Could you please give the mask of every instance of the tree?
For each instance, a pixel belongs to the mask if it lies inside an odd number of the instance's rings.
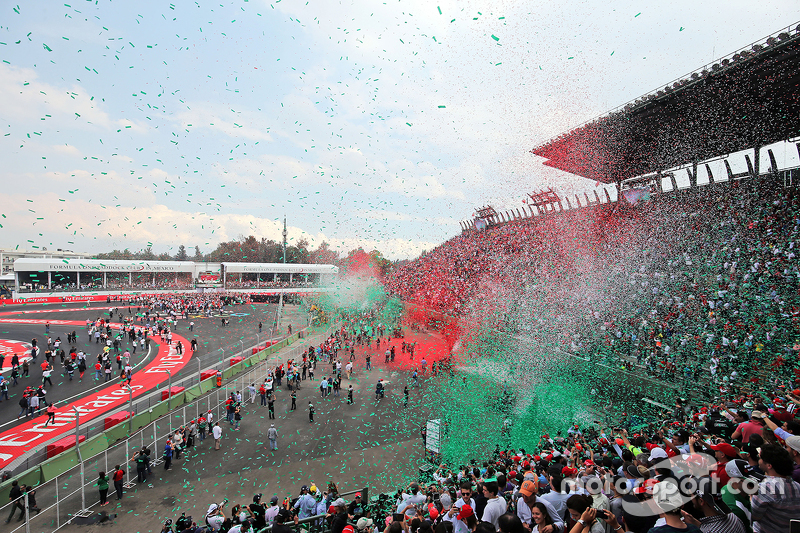
[[[134,254],[134,259],[141,260],[153,260],[157,259],[156,255],[153,253],[151,245],[148,247]]]
[[[340,257],[338,252],[331,250],[327,242],[323,241],[316,250],[311,251],[309,254],[309,262],[316,264],[327,264],[338,265],[340,262]]]
[[[203,255],[200,250],[199,246],[195,246],[195,252],[193,257],[193,261],[198,262],[202,262],[204,259]]]
[[[177,261],[187,261],[188,259],[188,255],[185,247],[182,243],[179,247],[178,251],[176,254],[174,259]]]
[[[163,261],[170,261],[172,260],[172,256],[167,252],[162,252],[164,253],[159,254],[157,258],[158,260]]]

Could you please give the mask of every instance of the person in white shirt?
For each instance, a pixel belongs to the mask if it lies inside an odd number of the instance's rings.
[[[248,386],[248,390],[250,394],[250,403],[253,404],[255,403],[256,393],[256,388],[253,382],[252,384]]]
[[[496,481],[487,481],[483,486],[483,494],[488,500],[484,508],[481,520],[492,524],[498,530],[498,519],[507,511],[507,504],[504,498],[498,496],[499,488]]]
[[[445,515],[443,519],[453,523],[453,533],[469,533],[469,530],[467,526],[463,521],[458,519],[457,517],[463,506],[467,505],[474,510],[475,506],[474,499],[471,498],[472,492],[470,481],[461,483],[459,492],[460,496],[453,504],[449,511]]]
[[[277,496],[272,496],[271,501],[270,500],[271,505],[265,512],[264,517],[267,525],[272,525],[274,520],[281,508],[277,505],[279,500]]]
[[[215,450],[219,450],[221,448],[221,444],[222,428],[220,427],[218,422],[215,422],[213,428],[212,432],[215,440]]]

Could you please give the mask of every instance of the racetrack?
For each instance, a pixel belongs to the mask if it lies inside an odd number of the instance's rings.
[[[82,425],[86,422],[102,423],[101,415],[127,404],[129,396],[127,388],[121,388],[117,379],[110,381],[96,380],[91,366],[102,349],[101,344],[90,342],[85,325],[86,319],[108,318],[109,305],[59,304],[20,307],[0,313],[0,338],[5,346],[17,346],[36,338],[41,349],[36,362],[30,365],[30,374],[9,387],[9,400],[0,402],[0,468],[27,466],[30,461],[21,462],[35,447],[41,454],[44,444],[71,430],[75,422],[73,406],[79,409]],[[135,372],[131,384],[134,398],[140,398],[164,385],[168,378],[166,370],[172,372],[172,385],[191,382],[199,378],[199,371],[215,364],[221,368],[232,354],[269,337],[265,329],[258,335],[258,323],[272,324],[275,314],[276,305],[243,304],[226,308],[229,324],[223,328],[217,317],[191,316],[189,320],[180,320],[172,342],[181,340],[185,348],[184,354],[178,354],[157,336],[153,337],[149,351],[138,350],[130,359]],[[48,402],[57,402],[56,424],[43,425],[47,418],[43,410],[31,419],[18,419],[21,410],[18,402],[26,385],[35,388],[42,383],[42,370],[39,365],[44,359],[44,348],[46,344],[45,324],[49,322],[51,339],[66,340],[68,332],[76,331],[78,338],[75,347],[86,352],[89,368],[81,381],[76,371],[74,379],[70,381],[58,358],[54,359],[53,387],[46,386]],[[306,324],[296,310],[284,308],[285,324],[292,323],[295,328]],[[192,338],[198,340],[198,349],[193,355],[189,347]],[[129,309],[120,307],[114,315],[115,320]],[[132,349],[126,340],[120,349],[120,353]],[[63,343],[62,348],[69,352],[70,345]],[[189,322],[194,322],[193,331],[189,331]],[[4,374],[7,378],[11,369],[6,368]],[[113,377],[119,375],[115,364]],[[130,312],[135,315],[136,309],[131,307]],[[152,400],[160,401],[160,395]]]

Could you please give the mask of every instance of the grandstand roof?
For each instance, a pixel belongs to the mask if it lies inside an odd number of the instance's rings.
[[[187,261],[156,261],[122,260],[72,259],[21,258],[14,261],[14,270],[20,272],[71,271],[126,272],[194,272],[195,263]]]
[[[800,44],[800,25],[796,24],[668,84],[662,89],[642,97],[531,150],[535,154],[548,159],[545,165],[601,182],[610,183],[715,157],[800,136]]]

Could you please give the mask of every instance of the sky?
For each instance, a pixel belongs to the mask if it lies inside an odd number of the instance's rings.
[[[174,254],[180,244],[209,253],[220,242],[251,234],[279,241],[285,215],[291,243],[305,238],[314,247],[325,241],[342,253],[354,248],[377,249],[390,259],[412,258],[460,232],[459,224],[480,206],[521,207],[526,193],[552,187],[564,195],[594,190],[596,183],[542,165],[543,160],[529,153],[531,148],[798,20],[796,0],[701,2],[572,1],[321,0],[151,1],[70,0],[66,2],[0,2],[0,248],[25,250],[64,249],[87,253],[149,247]]]

